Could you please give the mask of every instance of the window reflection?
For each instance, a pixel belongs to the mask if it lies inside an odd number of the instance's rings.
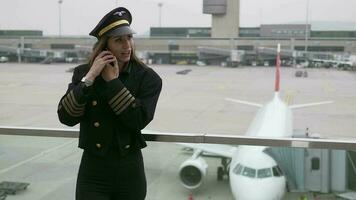
[[[272,173],[271,168],[265,168],[263,169],[259,169],[257,175],[258,178],[264,178],[271,177],[272,175]]]
[[[233,171],[235,174],[241,175],[241,174],[243,167],[242,165],[238,164],[237,164]]]
[[[252,168],[246,167],[244,167],[242,175],[253,178],[256,176],[256,170]]]

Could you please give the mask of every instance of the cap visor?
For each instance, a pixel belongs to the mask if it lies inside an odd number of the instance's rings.
[[[126,35],[135,34],[136,32],[132,30],[129,26],[121,26],[123,27],[119,27],[110,31],[105,35],[110,36],[121,36]]]

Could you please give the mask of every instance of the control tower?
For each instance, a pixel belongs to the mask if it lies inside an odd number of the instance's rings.
[[[239,31],[239,14],[240,0],[203,0],[203,14],[212,14],[211,36],[217,38],[233,38],[238,37]]]

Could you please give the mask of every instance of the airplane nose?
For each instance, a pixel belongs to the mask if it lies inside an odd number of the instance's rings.
[[[284,178],[273,178],[259,179],[255,178],[253,179],[241,176],[237,177],[230,177],[230,183],[232,192],[235,200],[279,200],[283,198],[284,191],[285,187],[285,182]]]

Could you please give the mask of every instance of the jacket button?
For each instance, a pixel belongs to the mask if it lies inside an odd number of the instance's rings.
[[[95,122],[94,125],[95,127],[99,127],[100,125],[100,123],[99,122]]]
[[[99,143],[97,143],[96,146],[97,148],[101,148],[101,144]]]
[[[126,149],[130,148],[130,145],[126,145],[125,148]]]
[[[95,106],[97,105],[97,101],[93,100],[95,101],[92,101],[92,105]]]

